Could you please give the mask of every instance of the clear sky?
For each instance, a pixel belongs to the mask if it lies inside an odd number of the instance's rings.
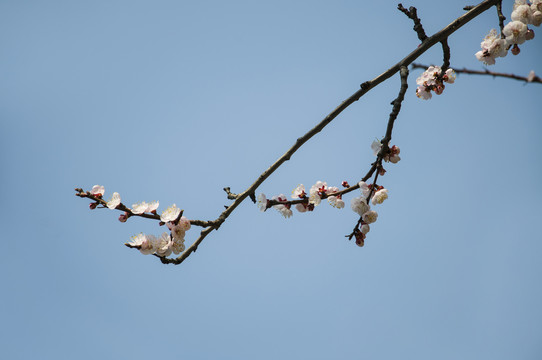
[[[284,219],[274,209],[262,214],[250,201],[244,202],[218,231],[207,238],[197,252],[180,266],[167,266],[122,244],[138,232],[161,234],[156,222],[135,218],[122,225],[116,211],[88,209],[88,201],[75,198],[73,188],[104,184],[107,198],[117,190],[126,204],[159,199],[161,211],[174,202],[192,219],[213,220],[229,202],[221,188],[227,186],[240,193],[301,136],[357,89],[404,57],[419,44],[410,20],[396,10],[396,1],[322,1],[59,1],[1,0],[0,5],[0,192],[3,235],[0,353],[1,359],[146,359],[165,356],[190,359],[540,359],[542,355],[542,238],[540,234],[542,191],[540,85],[480,76],[461,76],[440,95],[427,102],[415,98],[415,81],[422,70],[412,70],[407,94],[391,142],[401,147],[402,162],[388,168],[381,182],[390,192],[362,249],[345,239],[358,219],[348,206],[340,211],[323,203],[315,212]],[[314,138],[257,190],[271,196],[322,180],[338,187],[343,179],[355,184],[374,161],[369,144],[383,135],[393,99],[400,88],[397,75],[363,97]],[[494,8],[457,31],[448,41],[452,49],[452,67],[484,68],[474,57],[484,36],[498,24]],[[522,47],[521,55],[498,59],[492,70],[527,75],[531,69],[542,75],[542,30],[536,27],[536,38]],[[463,1],[412,1],[429,35],[434,33],[462,14]],[[424,54],[418,62],[440,64],[442,58],[439,47]],[[197,227],[187,232],[187,243],[197,238]],[[505,1],[505,15],[510,15],[512,1]]]

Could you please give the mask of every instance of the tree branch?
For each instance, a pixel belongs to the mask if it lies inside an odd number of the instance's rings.
[[[207,226],[200,233],[198,239],[179,256],[174,259],[159,257],[163,264],[180,264],[192,253],[196,251],[201,242],[214,230],[218,230],[221,225],[238,206],[249,196],[253,198],[257,188],[302,146],[315,135],[321,131],[343,111],[352,104],[357,101],[370,90],[391,77],[401,70],[401,87],[400,96],[393,102],[394,106],[388,122],[388,128],[383,143],[383,148],[379,153],[380,163],[385,153],[384,147],[388,147],[394,122],[401,105],[406,89],[406,77],[408,73],[407,66],[436,44],[445,41],[449,36],[476,17],[498,3],[500,0],[485,0],[471,9],[438,32],[430,37],[423,37],[422,43],[413,51],[393,66],[373,79],[362,83],[359,90],[345,100],[314,127],[301,137],[278,159],[269,167],[242,193],[236,194],[226,191],[230,199],[235,201],[221,213],[216,220],[207,222],[199,221],[191,221],[191,223]],[[379,161],[375,161],[367,174],[362,180],[367,180],[379,168]],[[104,205],[103,200],[94,198],[87,193],[83,195],[82,190],[76,196],[88,197]],[[360,186],[357,185],[341,191],[345,193],[353,190]],[[157,216],[144,214],[140,216],[156,219]],[[423,29],[420,22],[417,32],[420,38],[419,28]],[[124,204],[122,210],[128,211]],[[403,91],[403,81],[405,86]]]

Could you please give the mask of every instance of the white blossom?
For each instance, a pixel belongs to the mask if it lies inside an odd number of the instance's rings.
[[[147,209],[148,208],[148,204],[144,201],[142,201],[142,202],[134,204],[133,204],[131,209],[132,213],[136,214],[140,214],[144,213]]]
[[[416,93],[417,97],[422,99],[423,100],[428,100],[432,98],[432,95],[430,89],[422,85],[421,85],[416,89]]]
[[[280,210],[279,210],[282,215],[286,218],[288,218],[292,216],[293,215],[293,211],[290,208],[284,207]]]
[[[310,188],[309,193],[309,202],[310,204],[314,204],[316,206],[320,204],[321,202],[321,194],[326,192],[327,190],[327,182],[318,181]]]
[[[177,255],[184,251],[185,249],[184,239],[180,240],[174,239],[174,240],[171,246],[172,252],[176,255]]]
[[[180,213],[180,209],[178,208],[177,208],[176,204],[174,204],[163,211],[161,215],[161,221],[165,223],[175,221],[178,217]]]
[[[258,207],[262,212],[266,210],[267,208],[267,201],[268,201],[265,195],[265,194],[262,193],[258,195],[257,200],[257,205]]]
[[[188,231],[191,227],[191,224],[189,219],[182,215],[179,221],[178,226],[180,226],[184,231]]]
[[[90,191],[91,194],[99,197],[104,195],[105,191],[105,190],[104,186],[98,185],[94,185]]]
[[[303,184],[299,184],[292,192],[292,198],[295,199],[303,199],[306,195],[305,188]]]
[[[111,198],[106,204],[108,208],[113,210],[114,209],[121,203],[121,198],[119,193],[118,192],[114,192]]]
[[[424,86],[431,85],[434,79],[434,75],[433,74],[434,70],[434,66],[431,66],[426,70],[418,77],[416,81],[417,85],[422,85]]]
[[[520,7],[519,6],[527,4],[527,0],[515,0],[513,6],[513,7],[514,10],[518,8],[516,7]],[[538,0],[533,0],[536,1]]]
[[[374,156],[377,156],[380,151],[382,147],[382,145],[380,141],[378,140],[374,140],[371,145],[371,148],[373,151]]]
[[[446,80],[445,81],[451,84],[453,84],[455,81],[457,75],[453,69],[447,69],[445,73]]]
[[[542,10],[538,11],[537,9],[537,11],[533,11],[531,19],[531,24],[538,27],[539,26],[542,24]],[[542,3],[540,3],[541,5],[542,8]]]
[[[362,219],[366,224],[370,224],[375,222],[376,221],[378,217],[378,213],[376,211],[370,210],[369,210],[362,215]]]
[[[321,198],[317,192],[313,192],[309,197],[309,203],[315,205],[313,206],[318,206],[321,202]]]
[[[491,65],[495,64],[495,59],[498,57],[503,57],[507,55],[507,45],[506,40],[502,39],[495,29],[492,29],[486,36],[481,43],[482,50],[476,53],[475,55],[478,60],[481,61],[487,65]]]
[[[378,204],[382,204],[384,200],[386,200],[388,197],[388,190],[386,189],[380,189],[374,194],[371,200],[372,204],[374,205]]]
[[[502,33],[506,36],[506,40],[508,44],[522,44],[526,41],[527,25],[520,21],[512,21],[507,24],[504,28]]]
[[[148,204],[146,211],[147,212],[152,213],[156,211],[159,206],[159,201],[153,201],[149,203]]]
[[[369,211],[370,208],[366,201],[367,200],[363,197],[353,197],[351,201],[351,209],[355,212],[359,214],[361,216],[368,211]]]
[[[276,204],[278,205],[273,205],[273,208],[280,212],[285,218],[290,218],[293,214],[292,210],[286,205],[280,204]],[[272,197],[272,200],[275,200],[280,202],[287,201],[287,199],[285,195],[284,194],[280,194],[280,195]]]
[[[161,257],[166,257],[170,255],[171,255],[173,242],[170,235],[165,232],[164,232],[158,240],[157,242],[156,255],[160,256]]]
[[[370,190],[369,185],[363,181],[360,181],[358,184],[361,192],[364,197],[366,198],[369,196]]]
[[[368,224],[363,224],[361,227],[360,231],[364,234],[367,234],[370,230],[370,228]]]
[[[394,164],[401,160],[400,155],[399,157],[400,152],[400,148],[398,146],[394,145],[390,148],[390,152],[384,157],[384,159],[386,162],[390,162]]]
[[[131,242],[127,243],[130,246],[138,248],[142,254],[147,255],[154,253],[156,249],[156,240],[157,240],[154,236],[150,235],[146,235],[142,233],[131,237]]]
[[[513,21],[519,21],[525,24],[527,24],[531,23],[532,13],[531,6],[524,4],[525,5],[520,5],[515,8],[511,15],[512,22]]]
[[[395,164],[401,160],[400,156],[396,155],[398,154],[394,154],[387,157],[387,161],[391,162],[391,163]]]
[[[185,230],[179,225],[175,225],[177,226],[172,226],[171,231],[172,236],[174,240],[184,240],[185,234]]]
[[[453,69],[448,69],[445,73],[441,79],[442,68],[438,66],[431,66],[417,78],[416,82],[418,86],[416,90],[416,95],[420,98],[424,100],[429,100],[432,96],[431,91],[434,91],[438,95],[442,94],[445,87],[443,82],[454,83],[456,78]]]
[[[335,207],[340,209],[344,207],[344,202],[341,198],[341,195],[330,195],[332,196],[328,196],[328,201],[331,206]],[[328,187],[328,192],[329,194],[333,194],[338,192],[341,190],[337,187],[332,186],[334,187]]]
[[[308,211],[308,207],[304,204],[303,203],[299,203],[295,205],[295,209],[296,208],[298,212],[303,213]]]

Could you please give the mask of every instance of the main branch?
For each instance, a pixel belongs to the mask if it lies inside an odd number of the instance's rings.
[[[427,38],[413,51],[393,66],[375,78],[362,84],[360,89],[344,101],[313,128],[304,135],[297,139],[293,146],[289,149],[274,163],[259,176],[246,190],[239,194],[230,206],[214,221],[212,225],[202,230],[197,240],[178,257],[173,259],[165,258],[161,258],[162,262],[168,264],[181,264],[191,253],[196,251],[201,242],[214,230],[218,230],[221,225],[229,216],[249,195],[253,195],[258,187],[285,162],[289,160],[294,153],[304,144],[323,129],[344,110],[359,99],[373,88],[391,77],[399,71],[402,67],[406,67],[436,44],[448,38],[448,37],[470,21],[496,4],[499,0],[486,0],[471,9],[466,13],[435,34]],[[370,173],[374,172],[375,169],[371,169]]]

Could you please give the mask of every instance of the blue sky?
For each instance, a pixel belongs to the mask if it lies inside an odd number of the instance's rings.
[[[201,1],[20,1],[0,1],[0,151],[3,236],[0,356],[7,359],[142,359],[164,355],[190,359],[328,359],[332,358],[415,359],[539,359],[542,354],[541,264],[542,246],[538,227],[541,217],[540,85],[480,76],[461,76],[440,95],[427,102],[415,98],[415,80],[422,71],[411,70],[409,89],[394,130],[392,143],[401,147],[402,162],[389,168],[381,183],[390,190],[390,198],[378,207],[379,215],[362,249],[345,240],[358,218],[348,207],[339,211],[323,203],[313,214],[298,214],[287,220],[274,211],[262,213],[248,200],[181,266],[165,266],[122,245],[135,233],[162,233],[156,223],[135,218],[121,225],[116,211],[88,209],[88,201],[74,197],[72,188],[104,184],[107,198],[117,190],[127,205],[144,200],[160,200],[160,210],[175,202],[191,219],[215,219],[228,203],[222,187],[241,192],[302,135],[359,88],[360,83],[374,78],[416,48],[418,41],[410,20],[396,10],[396,2],[320,1]],[[290,192],[298,184],[357,182],[373,161],[370,143],[384,134],[390,106],[400,87],[397,75],[363,97],[302,148],[257,190],[270,196]],[[499,24],[492,9],[458,31],[448,40],[452,50],[452,67],[484,69],[474,56],[484,35]],[[429,35],[462,14],[463,2],[412,1]],[[540,28],[535,28],[536,38],[522,47],[521,55],[498,59],[492,70],[527,75],[531,69],[540,75]],[[441,63],[440,49],[436,47],[419,58],[419,63]],[[196,227],[187,233],[188,243],[197,237]],[[503,5],[507,16],[511,10],[510,0]]]

